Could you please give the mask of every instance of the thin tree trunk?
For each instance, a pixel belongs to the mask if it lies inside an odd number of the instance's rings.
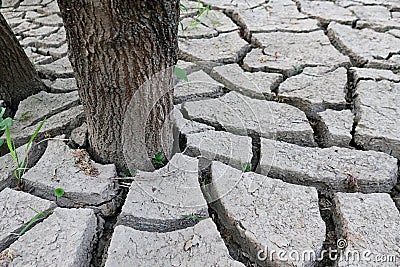
[[[76,75],[79,92],[87,117],[91,153],[97,161],[105,163],[116,163],[119,168],[125,167],[148,170],[152,168],[150,158],[156,153],[162,151],[168,156],[172,139],[172,130],[170,130],[168,115],[173,107],[173,77],[172,66],[176,63],[178,46],[177,37],[179,14],[179,0],[137,0],[133,1],[121,0],[58,0],[66,31],[70,50],[69,56]]]
[[[40,79],[31,62],[25,53],[3,16],[0,13],[0,99],[4,100],[6,107],[10,108],[15,112],[20,102],[30,96],[37,93],[42,90],[46,90],[46,87]]]

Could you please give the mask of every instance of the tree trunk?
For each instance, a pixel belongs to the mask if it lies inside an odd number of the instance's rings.
[[[137,0],[133,1],[119,0],[58,0],[66,31],[70,50],[69,55],[76,76],[80,97],[86,113],[89,133],[90,152],[95,160],[104,163],[114,163],[120,168],[152,170],[151,158],[157,153],[162,151],[168,157],[172,143],[172,132],[168,115],[173,109],[173,67],[176,63],[178,46],[177,37],[179,18],[179,0]]]
[[[19,102],[34,94],[35,94],[42,90],[46,90],[46,87],[37,74],[30,60],[25,53],[3,16],[0,13],[0,95],[0,99],[4,100],[6,107],[11,108],[14,112],[18,107]]]

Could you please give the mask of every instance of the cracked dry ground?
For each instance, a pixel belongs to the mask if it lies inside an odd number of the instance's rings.
[[[189,83],[179,82],[175,89],[175,127],[179,132],[179,149],[166,166],[152,173],[138,171],[133,178],[120,177],[113,166],[90,162],[82,149],[87,148],[86,124],[71,66],[68,60],[65,33],[56,0],[3,0],[1,11],[44,80],[51,90],[29,97],[20,104],[12,130],[20,154],[40,119],[48,117],[37,138],[55,137],[59,138],[35,145],[30,152],[30,168],[23,177],[26,184],[24,192],[14,190],[13,165],[10,155],[3,153],[0,159],[0,266],[307,266],[400,266],[400,188],[398,171],[400,150],[400,0],[337,0],[333,1],[281,0],[217,0],[201,1],[200,6],[210,4],[211,10],[200,18],[203,23],[179,32],[180,60],[177,64],[189,74]],[[189,9],[181,14],[183,24],[187,25],[197,13],[198,1],[181,1]],[[39,221],[19,238],[17,234],[36,215],[34,210],[48,212],[50,216]],[[60,187],[65,190],[65,196],[55,200],[53,189]],[[82,171],[82,161],[94,169],[93,173]],[[250,172],[243,172],[243,167],[251,162]]]

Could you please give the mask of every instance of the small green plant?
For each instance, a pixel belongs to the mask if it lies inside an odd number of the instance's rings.
[[[210,10],[210,5],[208,5],[205,7],[198,6],[197,8],[199,12],[196,17],[194,17],[192,21],[189,23],[188,27],[195,27],[200,24],[203,23],[200,19],[200,17],[204,14],[208,15],[208,11]],[[199,2],[200,4],[200,1]]]
[[[153,163],[156,164],[160,165],[164,165],[163,160],[163,152],[160,152],[156,154],[153,159]]]
[[[208,192],[207,188],[207,184],[206,179],[203,179],[201,183],[203,185],[201,185],[203,193],[204,194],[206,195],[206,199],[208,203],[212,202],[212,198],[210,193]]]
[[[44,219],[49,215],[44,212],[40,212],[30,207],[27,207],[32,210],[36,213],[29,222],[20,232],[18,235],[18,236],[22,236],[31,226],[39,220],[42,219]]]
[[[206,219],[206,217],[201,217],[191,214],[182,214],[184,215],[180,215],[185,219],[189,219],[192,220],[196,222],[198,222],[202,220]]]
[[[184,5],[180,3],[180,11],[183,12],[188,12],[188,11],[185,5]],[[179,23],[181,27],[182,30],[186,29],[185,28],[182,22],[183,21],[179,21]]]
[[[210,4],[209,4],[206,6],[204,8],[199,0],[196,8],[198,11],[198,13],[189,24],[186,28],[191,27],[191,28],[195,28],[198,25],[202,23],[203,23],[200,19],[200,17],[204,14],[208,15],[208,13],[211,8]]]
[[[184,4],[180,3],[179,5],[180,7],[180,11],[183,11],[188,12],[188,10]]]
[[[249,163],[244,164],[242,167],[242,172],[247,172],[251,171],[251,163],[247,162]]]
[[[292,66],[296,73],[300,73],[303,72],[304,68],[304,66],[298,66],[292,65]]]
[[[185,70],[182,69],[176,66],[174,68],[174,73],[177,78],[183,80],[187,82],[189,81],[186,73]]]
[[[196,10],[197,8],[198,13],[197,14],[192,20],[186,28],[180,20],[180,24],[181,28],[183,31],[190,27],[193,28],[202,23],[203,23],[200,19],[200,17],[204,14],[208,15],[208,11],[211,10],[211,6],[209,3],[207,6],[203,7],[201,2],[198,0]],[[188,12],[188,9],[182,4],[180,4],[180,10],[183,11]]]
[[[133,176],[132,172],[128,169],[125,169],[124,171],[124,175],[128,177],[133,177]]]
[[[3,117],[5,113],[6,109],[2,107],[0,107],[0,132],[4,131],[7,127],[11,127],[13,123],[13,120],[11,118],[7,117],[8,118],[3,118]],[[5,139],[0,138],[0,147],[4,144],[5,140]]]
[[[56,188],[54,191],[54,194],[56,198],[58,198],[63,197],[65,193],[64,189],[60,188]]]
[[[14,142],[11,138],[11,135],[9,126],[7,125],[5,129],[6,131],[6,140],[8,148],[10,152],[10,154],[16,166],[16,168],[13,173],[15,177],[18,181],[18,183],[17,187],[22,188],[23,183],[22,182],[22,177],[25,172],[26,172],[28,165],[28,154],[32,144],[34,140],[38,134],[46,120],[44,119],[39,125],[30,139],[26,146],[24,155],[22,159],[19,156],[16,150],[16,148]]]

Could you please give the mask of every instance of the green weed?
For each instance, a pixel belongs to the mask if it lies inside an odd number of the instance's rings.
[[[26,226],[22,229],[18,235],[18,236],[22,236],[32,225],[38,221],[38,220],[47,218],[48,214],[47,214],[44,212],[40,212],[30,207],[28,207],[36,213],[34,217],[32,217],[32,218]]]
[[[124,171],[124,175],[128,177],[133,177],[133,173],[128,169],[125,169]]]
[[[153,160],[152,158],[154,164],[160,165],[164,165],[163,159],[164,155],[163,157],[163,152],[160,152],[156,154],[153,158]]]
[[[21,159],[16,150],[16,148],[14,142],[11,138],[11,135],[9,126],[7,125],[5,129],[6,131],[6,140],[8,148],[10,152],[10,154],[16,166],[16,168],[13,173],[15,177],[18,181],[18,187],[22,187],[22,177],[25,172],[26,172],[28,164],[28,154],[32,144],[34,140],[43,126],[44,122],[45,124],[46,119],[44,119],[39,125],[30,139],[26,146],[25,151],[25,152],[22,159]]]
[[[64,196],[65,192],[64,189],[60,188],[56,188],[54,191],[54,194],[56,198],[60,198],[60,197]]]
[[[202,7],[200,1],[198,1],[198,5],[197,7],[198,13],[189,24],[188,27],[195,27],[203,22],[200,19],[200,17],[204,14],[208,15],[208,13],[212,6],[208,5],[206,7]]]
[[[181,215],[184,219],[188,219],[192,220],[196,222],[202,221],[203,220],[207,218],[205,217],[200,217],[195,215],[189,214],[183,214],[185,215]]]
[[[13,123],[13,122],[12,118],[6,117],[8,118],[3,118],[3,117],[5,113],[6,109],[2,107],[0,107],[0,132],[4,131],[7,127],[11,127]],[[0,147],[5,143],[5,139],[1,138],[0,139]]]
[[[187,82],[189,81],[186,73],[185,70],[182,69],[176,66],[174,68],[174,73],[177,78],[183,80]]]
[[[210,193],[208,192],[207,188],[207,184],[206,179],[203,179],[201,183],[203,185],[201,185],[203,193],[204,195],[205,193],[207,202],[210,202],[208,203],[212,202],[212,198]]]
[[[198,13],[197,14],[187,26],[185,27],[181,21],[180,22],[181,29],[184,31],[185,30],[190,27],[193,28],[202,23],[203,23],[200,19],[200,17],[204,14],[208,15],[208,13],[211,9],[211,5],[209,3],[207,6],[203,7],[200,1],[201,0],[198,0],[196,10],[197,8]],[[180,4],[180,10],[183,11],[188,12],[188,9],[182,4]]]
[[[242,167],[242,172],[247,172],[251,171],[251,163],[247,162],[249,163],[244,164]]]

